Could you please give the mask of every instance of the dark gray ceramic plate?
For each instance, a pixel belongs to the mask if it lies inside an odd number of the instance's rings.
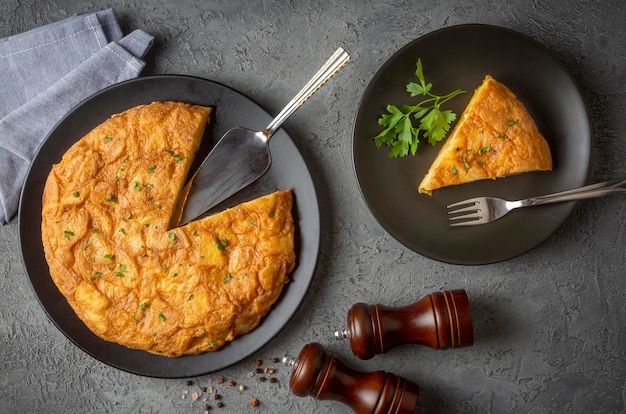
[[[77,345],[92,356],[112,366],[141,375],[169,378],[198,376],[224,368],[241,360],[257,351],[266,344],[285,326],[300,304],[314,275],[319,250],[320,228],[318,200],[310,173],[300,153],[285,130],[278,130],[270,142],[273,163],[268,173],[255,184],[224,203],[222,207],[259,196],[275,190],[292,188],[294,196],[294,220],[296,224],[296,245],[297,265],[281,297],[255,331],[239,337],[216,352],[177,358],[168,358],[106,342],[94,335],[77,317],[50,278],[41,240],[41,200],[45,181],[52,167],[72,144],[111,115],[140,104],[163,100],[175,100],[215,107],[211,130],[201,151],[207,153],[211,146],[227,129],[236,126],[261,129],[272,119],[262,108],[241,93],[220,84],[199,78],[172,75],[140,78],[113,86],[97,94],[80,104],[55,126],[40,148],[32,163],[22,194],[19,215],[19,231],[23,260],[32,286],[45,311],[60,330]],[[196,160],[201,161],[203,157],[198,153]]]
[[[461,25],[438,30],[417,39],[396,52],[374,76],[365,91],[356,117],[353,142],[354,167],[362,194],[372,213],[385,230],[400,242],[417,253],[442,262],[470,265],[486,264],[509,259],[532,249],[550,236],[565,220],[575,207],[575,202],[518,210],[496,222],[481,226],[449,228],[446,205],[476,196],[491,196],[516,199],[564,190],[584,185],[588,176],[591,156],[591,129],[587,110],[579,89],[566,69],[546,48],[525,36],[507,29],[483,25]],[[468,103],[474,89],[478,87],[487,73],[509,87],[527,107],[550,146],[555,168],[552,172],[532,173],[496,180],[490,180],[436,190],[432,196],[417,193],[417,187],[441,147],[421,143],[416,156],[390,159],[386,148],[376,148],[373,139],[381,130],[376,121],[388,104],[400,105],[412,102],[404,87],[408,82],[416,80],[414,73],[418,57],[422,60],[426,81],[433,83],[433,93],[444,94],[458,88],[466,89],[468,93],[457,97],[444,106],[459,115]]]

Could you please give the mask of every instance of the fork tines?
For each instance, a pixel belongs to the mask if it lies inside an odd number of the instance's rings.
[[[481,204],[479,199],[468,199],[447,206],[449,216],[450,226],[457,226],[476,225],[482,222],[482,217],[480,205]]]

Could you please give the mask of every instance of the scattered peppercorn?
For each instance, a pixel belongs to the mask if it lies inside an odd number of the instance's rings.
[[[274,377],[271,377],[269,380],[270,383],[276,383],[277,381],[278,380]]]
[[[228,387],[234,387],[236,384],[236,382],[231,380],[228,385],[230,386]]]
[[[255,371],[260,374],[260,373],[264,373],[264,370],[261,368],[257,368]]]
[[[202,392],[207,392],[207,387],[202,387],[200,388]]]
[[[274,368],[270,368],[267,370],[267,374],[268,372],[271,376],[272,375],[275,373],[275,369]]]
[[[251,401],[251,405],[254,407],[258,407],[259,405],[259,400],[255,398],[254,397]]]
[[[210,405],[206,404],[205,404],[203,408],[204,408],[205,411],[207,411],[211,410],[212,407]]]
[[[224,406],[225,405],[221,402],[218,402],[217,405],[218,408],[223,408]]]
[[[261,367],[263,365],[263,361],[261,359],[257,359],[256,362],[257,367]]]
[[[193,381],[190,380],[189,379],[186,383],[187,386],[191,386],[193,385]]]
[[[219,377],[218,379],[217,377],[216,383],[219,385],[224,383],[224,379],[223,377]]]
[[[262,382],[263,382],[267,379],[266,378],[262,376],[263,377],[259,377],[259,381]]]
[[[280,362],[280,359],[276,357],[275,357],[271,359],[272,363],[276,364],[276,363]]]
[[[247,388],[243,385],[240,385],[239,388],[240,391],[243,391]]]
[[[219,394],[214,394],[214,396],[213,396],[215,400],[219,400],[221,399],[221,395]]]

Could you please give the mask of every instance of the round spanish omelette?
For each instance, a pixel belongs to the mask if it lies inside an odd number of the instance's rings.
[[[211,112],[210,108],[178,102],[155,102],[148,105],[141,105],[112,116],[75,143],[53,167],[47,179],[42,200],[42,239],[51,277],[72,308],[89,329],[104,340],[170,357],[214,351],[235,338],[256,328],[280,295],[295,265],[294,232],[291,190],[272,193],[178,228],[170,228],[170,222]]]

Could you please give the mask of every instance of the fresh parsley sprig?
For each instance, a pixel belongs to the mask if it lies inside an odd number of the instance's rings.
[[[456,118],[456,114],[449,110],[442,110],[441,105],[458,95],[467,91],[459,89],[442,96],[431,93],[432,83],[426,83],[423,73],[421,59],[418,59],[415,74],[420,83],[410,82],[405,86],[411,97],[420,96],[427,97],[415,105],[404,105],[399,108],[393,104],[386,107],[388,113],[380,116],[377,123],[385,129],[375,137],[376,146],[380,148],[383,144],[390,148],[389,156],[394,158],[407,156],[410,150],[411,155],[415,155],[419,144],[419,136],[421,131],[430,144],[434,145],[446,136],[452,123]],[[413,119],[419,122],[417,126],[413,126]]]

